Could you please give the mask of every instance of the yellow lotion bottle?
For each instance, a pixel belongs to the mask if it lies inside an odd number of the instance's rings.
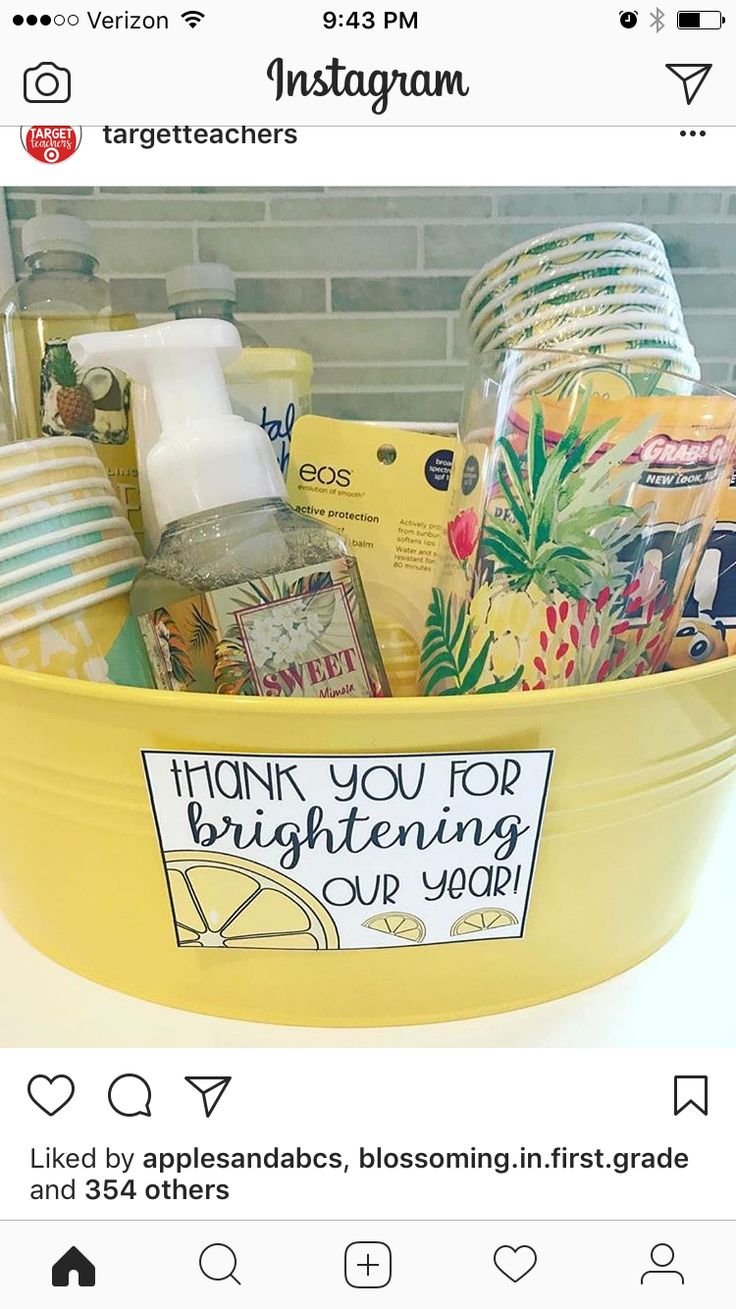
[[[389,690],[357,565],[341,535],[294,510],[286,503],[284,480],[264,429],[233,414],[222,369],[240,354],[240,338],[232,323],[196,318],[128,332],[77,337],[69,345],[78,364],[112,364],[151,387],[161,420],[162,436],[147,457],[147,469],[156,516],[164,529],[159,547],[133,586],[130,603],[142,631],[156,683],[160,688],[288,698],[350,698],[388,695]]]
[[[73,435],[89,439],[101,459],[134,530],[142,541],[142,521],[137,460],[130,404],[129,379],[117,369],[104,366],[80,370],[69,356],[68,341],[74,334],[134,328],[135,317],[112,313],[110,285],[98,276],[92,229],[83,221],[67,215],[41,215],[27,221],[21,234],[25,273],[0,302],[2,341],[0,352],[0,387],[5,403],[5,420],[11,441]]]

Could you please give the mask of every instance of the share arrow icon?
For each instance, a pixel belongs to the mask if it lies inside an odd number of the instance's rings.
[[[183,1079],[201,1094],[203,1101],[205,1115],[208,1119],[212,1114],[231,1081],[231,1076],[206,1077],[187,1076]]]
[[[691,105],[714,65],[711,64],[666,64],[667,69],[681,80],[684,88],[687,105]]]

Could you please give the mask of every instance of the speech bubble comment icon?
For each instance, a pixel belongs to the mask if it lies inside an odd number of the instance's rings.
[[[112,1109],[118,1114],[125,1117],[151,1116],[151,1088],[144,1078],[135,1074],[125,1074],[118,1077],[112,1082],[108,1090],[108,1100]]]

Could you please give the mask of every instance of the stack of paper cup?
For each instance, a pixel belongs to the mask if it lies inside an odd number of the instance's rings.
[[[567,227],[518,245],[487,265],[469,282],[461,299],[461,311],[473,349],[478,353],[519,349],[614,355],[619,362],[629,359],[696,381],[701,373],[686,330],[682,308],[662,241],[653,231],[632,224]]]
[[[103,465],[89,441],[71,436],[18,443],[0,448],[0,661],[32,671],[44,671],[66,676],[136,685],[151,685],[147,664],[129,609],[127,594],[144,560]]]

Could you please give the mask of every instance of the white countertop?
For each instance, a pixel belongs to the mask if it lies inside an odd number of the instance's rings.
[[[410,1028],[347,1030],[288,1028],[219,1019],[170,1009],[124,996],[72,974],[31,949],[0,915],[0,1045],[7,1047],[241,1047],[304,1046],[655,1047],[719,1047],[736,1045],[736,858],[736,810],[733,823],[722,833],[710,859],[695,910],[681,932],[657,954],[626,974],[579,994],[528,1009],[482,1019]]]

